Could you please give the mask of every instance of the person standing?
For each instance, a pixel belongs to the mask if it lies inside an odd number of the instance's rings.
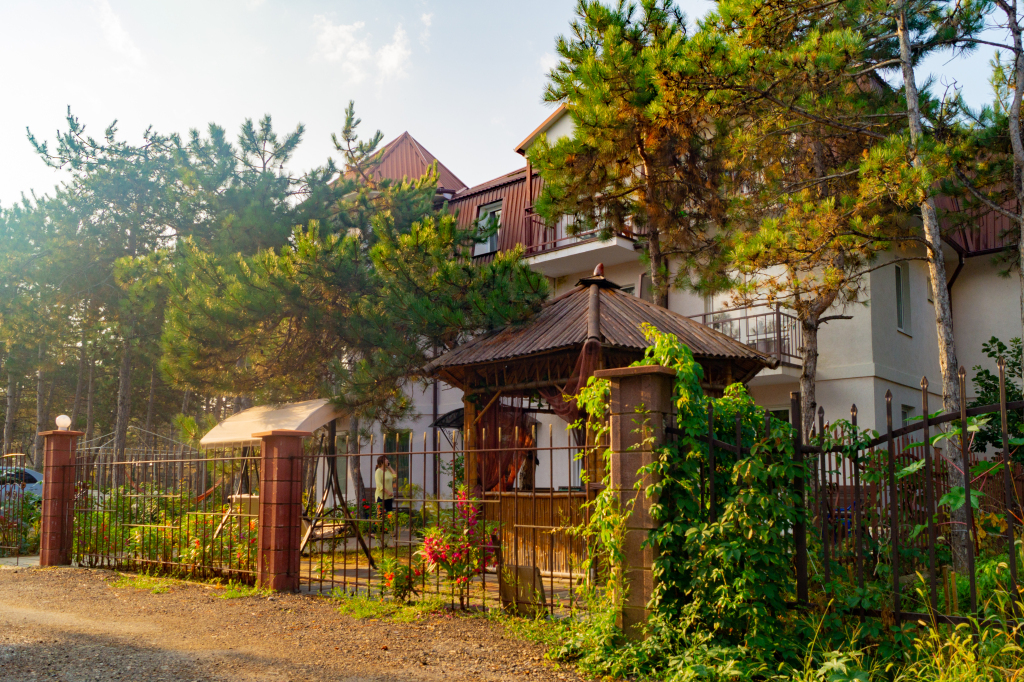
[[[377,516],[382,522],[386,519],[386,514],[392,512],[394,500],[394,484],[397,473],[391,466],[386,456],[380,454],[378,458],[374,476],[375,484],[375,500],[377,507]]]

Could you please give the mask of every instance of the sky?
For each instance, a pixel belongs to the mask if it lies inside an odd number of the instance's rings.
[[[555,38],[569,30],[575,0],[519,0],[510,3],[491,0],[203,0],[53,0],[39,1],[0,0],[0,205],[9,205],[31,190],[48,193],[63,176],[43,164],[26,140],[26,127],[41,139],[54,139],[68,108],[98,137],[115,118],[122,137],[137,142],[148,125],[161,133],[182,132],[216,122],[234,135],[244,119],[270,114],[281,133],[305,123],[305,137],[290,166],[297,171],[318,166],[334,155],[330,134],[340,130],[348,100],[354,100],[364,136],[380,129],[388,141],[406,130],[470,186],[522,167],[522,159],[513,150],[553,109],[541,100],[547,72],[555,62]],[[933,58],[920,67],[919,79],[934,72],[942,85],[956,83],[974,105],[988,100],[989,47],[966,59]],[[713,5],[705,0],[683,0],[680,4],[691,18],[699,17]]]

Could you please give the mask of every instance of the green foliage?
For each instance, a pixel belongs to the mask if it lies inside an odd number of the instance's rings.
[[[679,427],[686,435],[662,449],[657,460],[644,472],[659,480],[647,492],[658,499],[650,512],[658,524],[649,539],[658,550],[653,569],[656,587],[652,602],[660,627],[684,622],[686,630],[704,633],[710,644],[762,650],[778,646],[784,623],[778,616],[786,610],[786,596],[791,580],[790,538],[793,526],[802,516],[797,500],[789,491],[793,480],[804,474],[792,460],[792,432],[789,425],[772,419],[766,424],[765,413],[757,408],[742,385],[729,386],[721,399],[707,399],[698,388],[702,373],[688,349],[674,338],[649,327],[643,331],[652,343],[642,363],[663,365],[676,370],[676,399]],[[714,434],[717,439],[734,444],[737,421],[745,454],[741,457],[722,449],[716,450],[715,469],[711,470],[707,444],[709,403],[714,409]],[[701,473],[714,478],[716,491],[714,522],[707,506],[702,506]]]
[[[145,484],[117,486],[103,492],[91,491],[89,508],[75,514],[75,528],[72,554],[80,565],[103,566],[109,557],[138,566],[164,567],[180,575],[209,575],[236,570],[254,572],[256,560],[255,546],[258,533],[256,518],[230,516],[218,535],[217,530],[230,507],[219,499],[219,490],[214,493],[215,498],[205,502],[205,507],[195,508],[185,496],[167,496],[159,486]]]
[[[222,599],[233,599],[253,597],[267,597],[273,594],[273,590],[253,585],[249,585],[237,581],[229,580],[223,592],[218,596]]]
[[[1024,375],[1022,375],[1022,340],[1018,337],[1010,340],[1009,346],[994,336],[982,344],[982,352],[991,360],[995,361],[1004,357],[1006,362],[1005,375],[1006,398],[1008,402],[1024,401]],[[999,383],[999,374],[977,364],[973,369],[975,373],[972,380],[977,397],[968,405],[972,407],[999,403],[1000,398]],[[986,424],[974,438],[973,448],[979,452],[991,449],[1002,450],[1001,421],[996,417]],[[1024,438],[1024,417],[1021,410],[1010,410],[1007,414],[1007,426],[1010,439]],[[1024,454],[1019,446],[1015,446],[1011,452],[1013,460],[1024,463]]]
[[[164,371],[176,384],[233,393],[258,391],[281,395],[327,394],[339,404],[387,426],[411,408],[404,383],[418,375],[434,354],[452,348],[471,334],[525,319],[537,310],[547,294],[546,280],[525,266],[520,248],[502,252],[487,264],[473,264],[471,253],[479,238],[475,227],[460,229],[454,216],[434,211],[437,171],[411,181],[378,180],[372,171],[379,157],[379,133],[363,142],[354,134],[358,123],[350,106],[342,136],[335,142],[345,157],[345,169],[327,215],[294,227],[289,243],[278,248],[224,256],[206,249],[194,238],[180,242],[180,258],[170,279],[172,300],[162,338]]]
[[[359,620],[389,619],[399,622],[413,622],[424,619],[432,614],[443,610],[445,606],[445,601],[442,595],[433,595],[422,598],[416,602],[408,604],[396,601],[386,601],[382,599],[373,599],[363,595],[349,595],[337,587],[332,593],[331,598],[337,603],[339,612]]]
[[[16,549],[5,547],[0,550],[0,557],[5,556],[9,553],[24,556],[30,556],[38,553],[40,541],[40,529],[42,502],[38,495],[27,491],[22,494],[0,493],[0,540],[5,546],[9,543],[18,545]]]
[[[407,602],[411,596],[418,593],[416,586],[423,574],[423,566],[419,563],[415,563],[411,566],[398,560],[394,557],[384,557],[379,564],[379,569],[382,580],[382,596],[389,596],[396,601],[402,603]]]
[[[551,72],[545,100],[565,105],[574,125],[574,134],[549,144],[544,135],[528,150],[529,159],[545,182],[535,206],[539,214],[552,221],[565,214],[574,217],[573,231],[596,232],[604,239],[621,230],[638,235],[637,244],[651,272],[655,301],[664,306],[671,286],[688,284],[691,271],[706,269],[715,258],[715,225],[725,210],[719,188],[722,172],[718,111],[707,103],[706,90],[688,86],[703,73],[698,63],[686,61],[687,32],[685,18],[671,0],[607,3],[580,0],[570,35],[558,38],[556,49],[561,60]],[[670,269],[666,253],[682,261],[682,267]]]

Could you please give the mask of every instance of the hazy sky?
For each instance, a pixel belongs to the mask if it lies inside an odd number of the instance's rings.
[[[513,148],[551,112],[541,100],[546,71],[554,63],[554,39],[569,28],[574,0],[520,0],[516,2],[429,0],[209,0],[141,1],[115,0],[0,0],[0,204],[9,205],[25,190],[49,191],[61,178],[35,156],[25,137],[26,125],[40,138],[53,139],[68,105],[96,136],[116,117],[123,135],[136,141],[148,124],[163,132],[183,132],[215,121],[234,134],[243,119],[270,113],[282,132],[304,122],[307,133],[292,165],[296,170],[319,165],[333,152],[329,133],[339,131],[346,103],[354,98],[366,135],[379,128],[387,141],[407,130],[470,186],[522,166]],[[965,62],[948,65],[934,58],[921,70],[951,73],[973,102],[988,101],[987,62],[993,50],[987,48]],[[701,0],[680,2],[692,19],[712,5]]]

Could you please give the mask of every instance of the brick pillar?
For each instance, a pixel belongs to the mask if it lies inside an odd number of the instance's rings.
[[[639,479],[638,469],[652,462],[654,451],[665,443],[665,426],[675,426],[673,391],[675,371],[661,366],[641,366],[596,371],[595,377],[609,379],[611,383],[610,406],[610,482],[623,507],[629,499],[634,501],[633,512],[628,521],[625,542],[626,564],[622,567],[627,587],[625,596],[620,598],[621,609],[617,623],[629,637],[642,636],[641,627],[648,615],[646,606],[653,593],[652,563],[655,556],[651,547],[641,547],[654,523],[650,515],[651,500],[645,494],[643,489],[653,481],[647,476],[637,491],[634,486]]]
[[[44,456],[41,528],[40,566],[51,566],[70,565],[71,561],[73,522],[73,506],[75,486],[75,470],[76,438],[84,433],[75,431],[54,430],[39,433],[43,440]]]
[[[311,432],[288,430],[275,430],[252,434],[262,439],[258,523],[257,585],[279,591],[299,591],[302,503],[302,438],[312,436]]]

